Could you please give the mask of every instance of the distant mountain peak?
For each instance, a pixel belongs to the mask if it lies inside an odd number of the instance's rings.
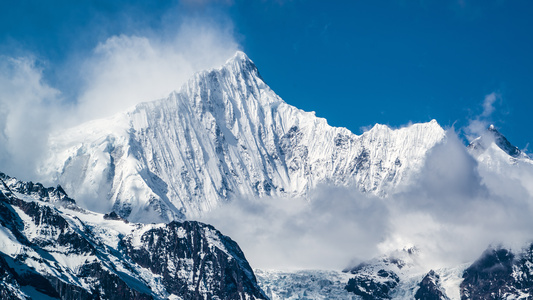
[[[520,149],[512,144],[504,135],[499,132],[492,123],[483,134],[479,137],[475,139],[469,144],[468,148],[480,153],[486,150],[493,143],[499,148],[511,157],[515,158],[524,157],[528,157]]]
[[[222,69],[229,69],[237,73],[245,71],[249,72],[254,74],[262,79],[255,64],[245,53],[241,51],[237,51],[232,57],[228,59],[222,67]]]
[[[233,57],[228,60],[229,61],[249,61],[251,62],[250,58],[242,51],[238,50],[234,55]]]

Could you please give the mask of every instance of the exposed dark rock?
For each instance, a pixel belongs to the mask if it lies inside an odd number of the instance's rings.
[[[134,247],[130,240],[124,239],[121,243],[129,257],[140,266],[150,269],[153,273],[162,275],[164,284],[167,288],[168,292],[180,295],[187,299],[202,299],[202,294],[207,295],[207,299],[221,298],[226,299],[241,299],[247,294],[260,299],[266,299],[266,297],[258,287],[255,276],[238,245],[229,238],[224,236],[211,226],[197,222],[186,221],[182,223],[178,222],[172,222],[161,228],[155,228],[144,233],[141,238],[141,247]],[[228,253],[213,245],[206,238],[206,234],[215,235],[224,246]],[[179,278],[176,273],[184,269],[193,274],[192,278]],[[190,286],[196,287],[192,290]],[[188,263],[192,259],[192,264]]]
[[[376,276],[365,274],[358,274],[353,278],[349,279],[346,290],[360,296],[365,300],[382,299],[390,299],[390,292],[399,284],[399,277],[394,272],[381,269],[377,272]]]
[[[97,282],[96,288],[92,290],[92,294],[102,299],[118,300],[121,299],[144,300],[153,299],[151,292],[145,285],[145,292],[139,291],[130,287],[118,276],[104,269],[100,263],[89,263],[82,266],[77,274],[81,278],[90,278],[96,282]],[[138,287],[143,287],[143,283],[136,285]]]
[[[463,275],[464,279],[460,286],[461,294],[461,299],[516,299],[525,295],[529,295],[528,297],[519,299],[532,299],[533,291],[533,244],[526,249],[515,256],[510,250],[499,248],[490,248],[485,251],[479,259],[466,269]]]
[[[21,279],[18,275],[9,265],[5,259],[4,255],[0,255],[0,298],[8,300],[15,300],[20,299],[20,294],[16,292],[21,288],[19,283]]]
[[[471,142],[467,147],[475,152],[479,153],[486,150],[490,145],[493,142],[503,151],[510,156],[514,158],[518,158],[522,156],[526,156],[520,149],[509,142],[506,137],[502,134],[492,125],[480,136],[480,137]]]
[[[479,259],[473,263],[470,267],[466,269],[463,275],[464,280],[461,284],[461,291],[462,299],[500,299],[505,293],[509,292],[510,285],[514,280],[512,277],[512,269],[514,256],[509,250],[503,249],[491,249],[485,251]]]
[[[109,213],[104,215],[103,218],[107,220],[121,220],[126,223],[128,223],[129,222],[125,219],[119,216],[116,212],[113,211]]]
[[[488,129],[488,131],[492,133],[494,137],[496,145],[501,149],[511,156],[516,158],[517,157],[522,153],[519,148],[513,145],[508,141],[506,137],[496,130],[494,126],[491,125]]]
[[[56,188],[50,187],[45,187],[40,183],[34,183],[30,181],[29,182],[19,181],[5,174],[0,172],[0,179],[4,181],[4,182],[12,179],[16,182],[8,188],[12,190],[26,195],[32,196],[41,201],[48,202],[59,202],[65,205],[75,204],[75,201],[69,197],[61,186],[59,184]]]
[[[96,299],[166,299],[171,293],[186,299],[267,299],[258,286],[255,276],[238,245],[211,226],[197,222],[173,222],[169,224],[153,225],[131,224],[131,234],[119,234],[110,239],[105,228],[93,223],[87,225],[80,218],[67,214],[56,206],[83,214],[88,213],[73,206],[65,206],[58,199],[69,199],[61,188],[49,189],[38,184],[20,182],[0,173],[0,224],[3,230],[10,233],[16,256],[0,252],[0,299],[28,299],[27,290],[32,295],[41,295],[52,298],[89,300]],[[124,221],[114,211],[102,217],[108,220]],[[155,282],[146,280],[146,270],[150,270],[147,278],[157,278],[155,290],[151,286]],[[77,265],[73,268],[62,261],[69,258]],[[17,198],[18,193],[25,195],[23,199]],[[134,232],[149,227],[141,233]],[[10,187],[17,187],[16,194]],[[136,239],[140,236],[140,245]],[[9,180],[9,187],[4,180]]]
[[[415,295],[415,299],[420,300],[447,300],[449,299],[445,293],[440,283],[440,276],[431,270],[423,279],[419,284],[419,288]]]

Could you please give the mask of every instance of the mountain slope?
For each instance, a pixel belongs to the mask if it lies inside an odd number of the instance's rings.
[[[506,137],[497,130],[494,125],[490,125],[485,132],[484,132],[477,138],[472,141],[468,146],[469,151],[479,161],[491,168],[499,171],[501,163],[508,164],[515,164],[520,161],[521,162],[531,163],[532,162],[528,155],[521,151],[520,149],[509,142]]]
[[[428,270],[419,261],[419,250],[411,248],[393,252],[364,262],[343,272],[310,270],[293,272],[256,270],[260,284],[271,299],[416,299],[435,300],[460,299],[530,299],[533,291],[533,244],[528,244],[524,249],[513,252],[503,248],[488,248],[477,260],[470,264],[454,265],[435,270]]]
[[[279,196],[287,197],[302,196],[318,184],[355,185],[362,191],[384,196],[392,187],[405,180],[423,164],[425,153],[445,136],[444,130],[434,121],[394,130],[380,124],[358,137],[347,129],[328,126],[326,120],[287,104],[266,85],[252,61],[241,51],[220,68],[198,73],[177,92],[173,93],[166,99],[140,104],[128,111],[104,120],[96,120],[51,136],[49,159],[40,167],[43,176],[59,183],[84,206],[102,212],[113,210],[123,217],[139,222],[165,221],[196,216],[215,207],[218,203],[240,196],[252,197]]]
[[[2,299],[206,299],[267,299],[257,284],[255,276],[238,245],[209,225],[191,221],[148,225],[129,223],[114,214],[102,215],[81,209],[59,188],[45,188],[41,185],[19,181],[0,173],[0,292]]]
[[[530,244],[520,252],[514,253],[506,249],[489,247],[470,267],[466,269],[463,275],[463,280],[461,284],[461,299],[531,299],[533,292],[533,244]]]

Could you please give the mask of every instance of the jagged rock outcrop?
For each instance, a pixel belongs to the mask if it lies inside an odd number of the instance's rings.
[[[45,188],[41,185],[20,181],[0,173],[0,295],[2,299],[36,299],[45,298],[78,299],[267,299],[257,284],[255,276],[238,245],[211,226],[193,221],[146,225],[130,223],[110,214],[105,217],[77,207],[73,199],[69,198],[61,188]]]
[[[418,249],[414,248],[406,248],[404,249],[392,252],[388,255],[385,255],[363,262],[352,268],[345,269],[343,272],[350,273],[354,275],[348,282],[345,289],[365,299],[389,299],[393,298],[394,293],[399,284],[403,284],[400,279],[410,277],[410,272],[414,267],[414,261],[418,253]]]
[[[520,253],[516,254],[507,249],[501,248],[489,248],[469,267],[465,271],[463,275],[464,279],[460,286],[461,292],[461,299],[531,299],[533,294],[533,243],[527,248]]]
[[[415,294],[415,300],[449,300],[446,294],[441,285],[440,277],[434,270],[430,270],[419,284],[419,288]]]
[[[390,299],[391,290],[397,286],[400,280],[398,276],[394,272],[381,269],[373,276],[369,276],[368,274],[358,274],[353,278],[349,279],[346,290],[360,296],[365,300],[382,299]]]
[[[533,164],[533,160],[525,153],[515,146],[491,124],[480,136],[470,142],[467,148],[472,155],[478,160],[485,169],[494,172],[502,173],[507,177],[505,166],[512,165],[523,165],[530,169]]]

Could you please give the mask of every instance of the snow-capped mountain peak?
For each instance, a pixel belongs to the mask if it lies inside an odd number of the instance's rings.
[[[236,73],[239,71],[245,71],[253,72],[257,74],[258,74],[258,72],[257,68],[253,62],[245,53],[241,51],[237,51],[234,55],[234,56],[227,60],[223,66],[221,67],[223,68],[230,69]]]
[[[97,120],[53,135],[50,139],[49,157],[41,168],[43,178],[52,178],[85,206],[100,212],[116,211],[122,217],[141,222],[167,221],[197,216],[236,196],[256,197],[275,196],[287,197],[304,196],[318,184],[353,185],[362,191],[384,196],[392,188],[408,178],[422,166],[426,152],[445,137],[445,131],[434,121],[393,130],[383,125],[377,125],[371,130],[359,136],[346,129],[329,126],[325,119],[316,117],[313,112],[305,112],[286,103],[265,84],[253,62],[243,52],[238,52],[219,68],[197,73],[182,88],[165,99],[142,103],[127,111],[104,120]]]
[[[491,124],[480,136],[473,140],[468,146],[468,148],[473,155],[480,161],[492,161],[498,157],[503,158],[503,160],[514,164],[517,160],[530,161],[529,156],[511,143],[506,137],[497,130],[495,126]]]

